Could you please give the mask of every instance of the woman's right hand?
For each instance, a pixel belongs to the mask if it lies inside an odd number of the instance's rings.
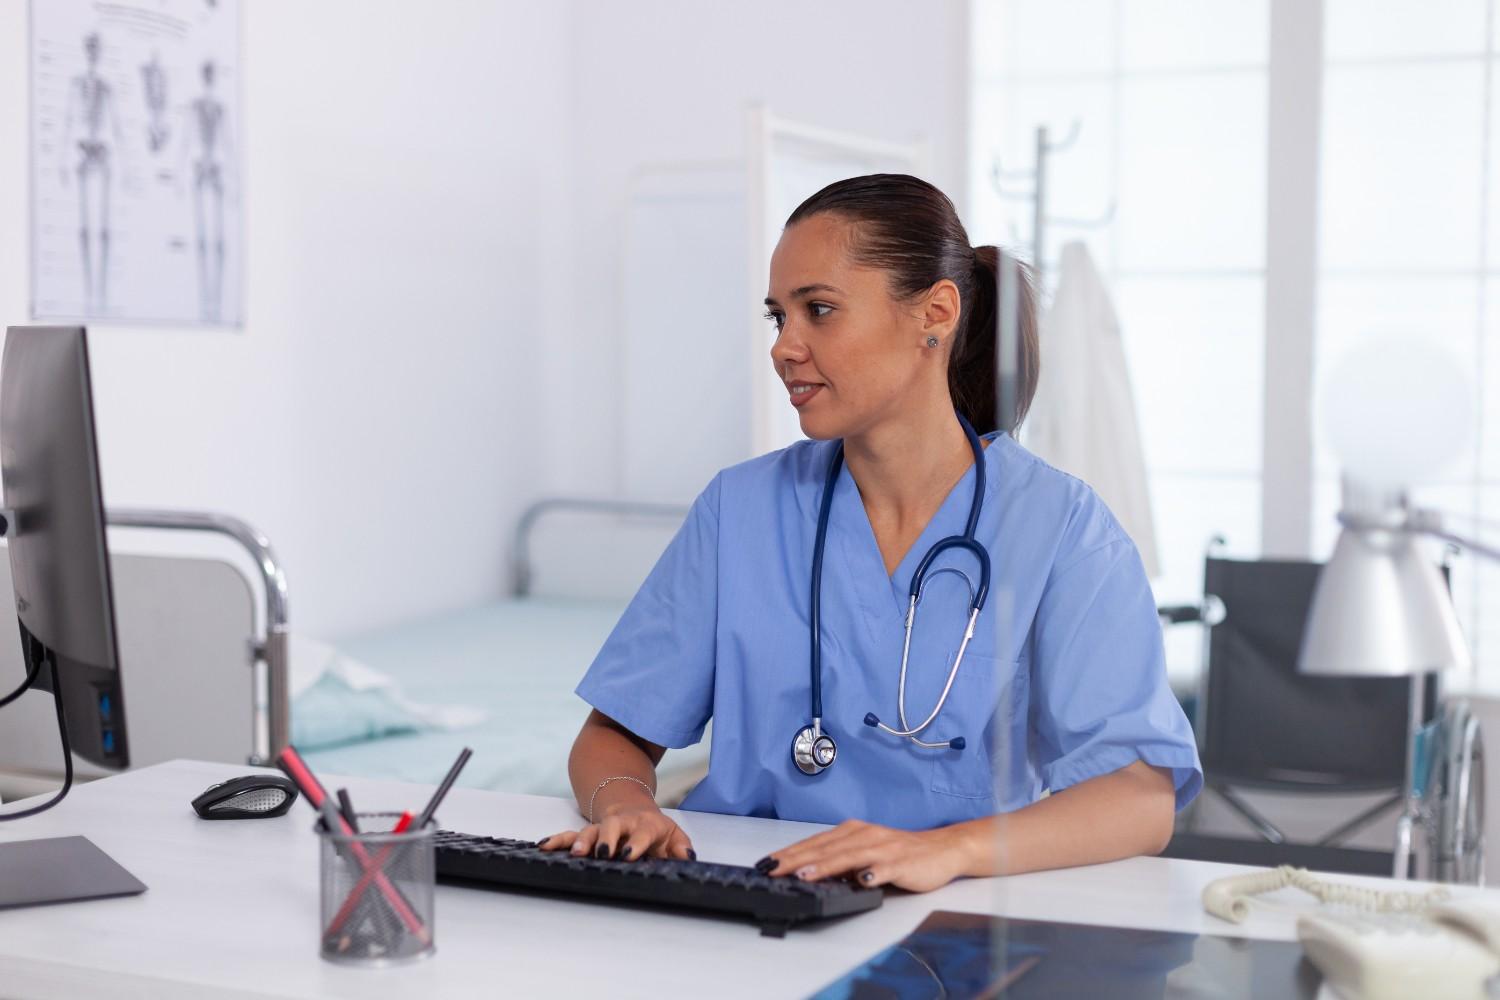
[[[689,860],[697,858],[688,835],[653,803],[632,804],[611,811],[596,823],[587,825],[576,831],[566,831],[541,839],[536,846],[545,851],[569,850],[572,855],[631,860],[648,856]]]

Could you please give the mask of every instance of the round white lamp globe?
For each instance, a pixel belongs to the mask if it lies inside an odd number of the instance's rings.
[[[1470,440],[1476,417],[1472,379],[1463,365],[1448,350],[1413,336],[1401,337],[1384,335],[1363,340],[1331,366],[1319,390],[1320,419],[1344,474],[1362,485],[1382,489],[1402,489],[1437,479],[1464,452]]]

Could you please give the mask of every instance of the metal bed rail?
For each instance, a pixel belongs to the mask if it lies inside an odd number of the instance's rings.
[[[283,567],[276,557],[268,538],[243,520],[219,513],[137,508],[111,508],[106,511],[106,521],[109,526],[209,533],[232,539],[251,556],[261,574],[265,595],[265,634],[250,642],[250,668],[263,662],[266,672],[266,697],[264,703],[257,697],[252,707],[255,722],[252,751],[247,760],[250,765],[268,765],[290,740],[289,645],[287,584]]]
[[[558,496],[539,499],[528,506],[519,518],[513,535],[512,594],[517,597],[529,596],[534,577],[531,549],[531,535],[538,521],[545,515],[562,512],[618,515],[682,521],[690,511],[690,505],[662,502],[601,498],[569,497]]]

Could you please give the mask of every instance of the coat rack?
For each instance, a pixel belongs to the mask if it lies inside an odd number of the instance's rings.
[[[1113,199],[1105,212],[1093,219],[1084,219],[1049,215],[1046,210],[1048,190],[1048,161],[1052,155],[1066,150],[1076,141],[1081,131],[1081,120],[1075,119],[1062,140],[1051,141],[1046,125],[1036,127],[1035,135],[1035,159],[1033,168],[1021,170],[1004,170],[997,155],[993,162],[991,177],[993,188],[1002,199],[1029,201],[1032,207],[1032,264],[1039,281],[1044,278],[1047,230],[1049,226],[1085,229],[1097,229],[1108,225],[1115,216],[1117,204]],[[1006,184],[1017,181],[1031,183],[1030,191],[1009,189]]]

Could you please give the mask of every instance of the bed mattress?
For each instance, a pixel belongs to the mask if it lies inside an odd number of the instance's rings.
[[[438,782],[463,746],[475,751],[458,784],[510,792],[572,797],[566,769],[569,749],[590,708],[572,691],[625,609],[623,602],[532,597],[499,602],[404,625],[348,637],[337,644],[345,654],[393,677],[411,700],[430,704],[475,706],[489,713],[484,723],[462,729],[398,734],[304,753],[310,765],[319,772],[430,783]],[[668,751],[659,769],[661,788],[680,790],[707,768],[707,739],[697,747]]]

